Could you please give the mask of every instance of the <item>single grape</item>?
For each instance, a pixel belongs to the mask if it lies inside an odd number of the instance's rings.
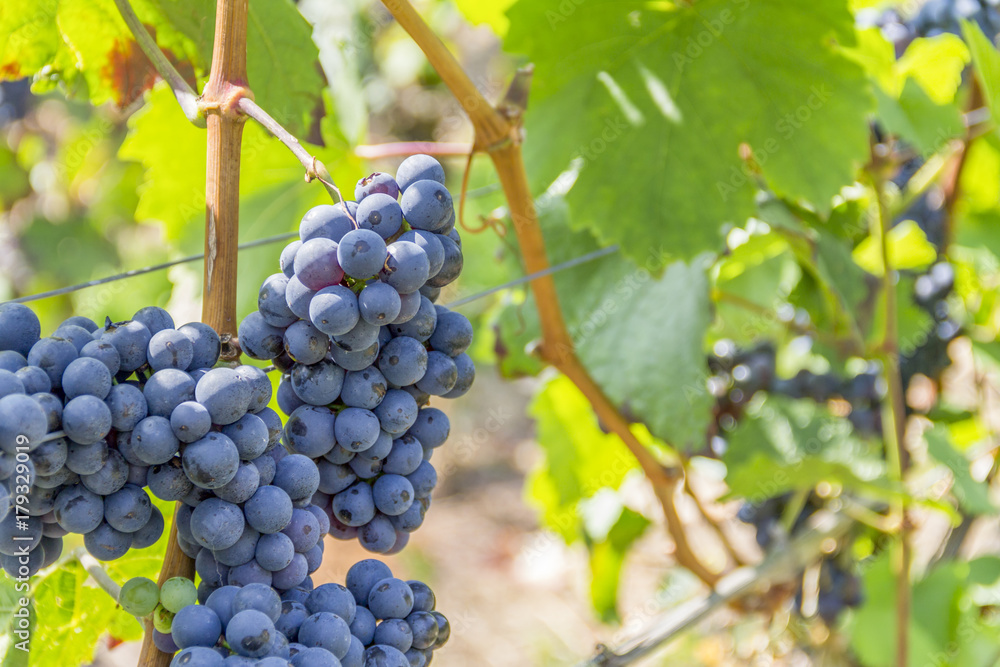
[[[379,326],[391,323],[398,317],[401,309],[401,297],[394,287],[382,282],[376,281],[367,285],[358,296],[358,306],[361,317],[370,324]]]
[[[410,667],[410,662],[404,653],[391,646],[381,645],[376,644],[369,647],[365,650],[363,667]]]
[[[134,577],[121,586],[118,598],[118,602],[125,611],[133,615],[141,618],[153,613],[159,601],[160,590],[155,582],[145,577]]]
[[[189,368],[193,369],[200,368],[211,368],[217,363],[221,350],[221,341],[217,333],[209,326],[199,322],[191,322],[177,329],[183,333],[192,341],[194,348],[194,355]]]
[[[72,342],[60,338],[51,337],[38,340],[26,354],[29,365],[41,368],[49,377],[52,388],[60,389],[62,376],[69,364],[78,357],[77,349]]]
[[[237,449],[241,460],[250,461],[262,455],[266,450],[270,441],[270,434],[266,423],[259,416],[252,414],[246,414],[237,421],[222,428],[221,432],[233,442]]]
[[[337,247],[337,260],[344,273],[355,278],[366,278],[378,274],[385,264],[387,253],[385,241],[378,233],[369,229],[356,229],[347,233],[342,239]]]
[[[414,489],[416,499],[429,498],[437,483],[437,475],[435,470],[431,464],[425,460],[420,465],[416,471],[407,476]]]
[[[140,389],[131,384],[120,383],[113,386],[105,400],[112,416],[112,428],[120,432],[131,431],[144,419],[148,416],[148,405],[145,397]]]
[[[199,403],[192,401],[187,401],[176,406],[170,416],[170,426],[176,438],[182,443],[192,443],[206,436],[211,429],[212,423],[211,416],[206,408]]]
[[[377,514],[371,521],[359,529],[358,534],[359,542],[363,548],[374,553],[387,554],[394,548],[397,540],[396,531],[389,517],[382,514]]]
[[[318,521],[312,513],[304,509],[294,508],[290,523],[281,531],[290,538],[297,553],[303,553],[313,548],[321,538],[320,529]]]
[[[334,427],[336,417],[334,412],[327,407],[307,406],[302,406],[291,414],[285,427],[285,444],[291,452],[304,455],[312,459],[321,457],[328,453],[336,443]]]
[[[402,390],[390,389],[380,404],[374,411],[379,420],[382,430],[393,436],[402,435],[415,423],[419,409],[414,398],[408,393]]]
[[[292,501],[306,500],[312,496],[318,488],[319,482],[319,473],[315,464],[309,457],[298,454],[291,454],[277,462],[275,475],[272,484],[284,490]]]
[[[172,624],[171,634],[176,645],[183,649],[196,646],[203,647],[213,647],[219,639],[222,633],[222,624],[219,617],[213,609],[207,606],[197,605],[189,605],[176,612]],[[203,664],[199,662],[179,663],[181,664]]]
[[[226,639],[231,649],[244,656],[258,658],[265,656],[270,649],[275,631],[272,620],[262,613],[252,609],[236,612],[226,627]]]
[[[197,589],[192,581],[184,577],[173,577],[164,582],[160,589],[160,601],[164,608],[175,614],[185,607],[195,604],[197,597]]]
[[[435,306],[426,297],[420,296],[419,306],[415,314],[406,323],[389,325],[393,336],[407,336],[415,339],[422,343],[427,342],[435,331],[437,323],[437,312]]]
[[[287,245],[282,251],[279,262],[282,273],[285,277],[291,279],[294,275],[294,258],[302,244],[302,240],[295,240]]]
[[[337,443],[342,447],[351,451],[358,452],[366,450],[374,445],[379,435],[380,429],[379,419],[369,410],[358,408],[349,407],[342,410],[337,416],[334,428]]]
[[[39,340],[41,328],[39,320],[33,311],[22,304],[10,303],[0,304],[0,350],[11,350],[27,357],[34,344]]]
[[[252,396],[250,387],[236,371],[228,368],[215,368],[208,372],[198,381],[195,392],[195,399],[207,408],[214,424],[227,425],[237,421],[247,412]]]
[[[210,432],[207,436],[185,447],[181,457],[184,471],[193,484],[204,489],[214,489],[222,487],[235,477],[240,463],[239,452],[232,440],[220,433]]]
[[[88,552],[97,559],[103,561],[111,561],[120,558],[126,554],[131,547],[132,541],[132,535],[115,530],[108,523],[101,523],[98,527],[84,535],[84,544]]]
[[[61,382],[63,391],[68,400],[79,396],[90,395],[103,400],[108,396],[112,386],[112,375],[105,365],[98,360],[87,357],[82,357],[74,360],[67,366],[63,374]],[[12,378],[17,379],[13,374],[9,374]]]
[[[318,238],[328,239],[337,242],[354,227],[349,206],[344,204],[320,205],[309,210],[303,217],[299,226],[300,237],[303,243]],[[299,251],[298,247],[295,252]]]
[[[191,516],[191,532],[196,542],[205,548],[216,550],[222,550],[232,546],[241,538],[245,524],[244,515],[238,506],[216,498],[209,498],[196,507]]]
[[[298,398],[303,402],[310,405],[321,406],[328,405],[337,399],[341,391],[344,378],[344,370],[331,361],[325,359],[315,364],[309,365],[296,365],[291,374],[291,387]]]
[[[366,197],[379,193],[387,195],[394,200],[398,197],[400,190],[395,180],[391,175],[379,172],[375,172],[359,180],[355,189],[355,197],[357,202],[359,202],[359,217],[360,217],[361,204]]]
[[[451,237],[438,235],[445,252],[445,259],[440,271],[426,282],[430,287],[439,288],[446,286],[455,280],[460,274],[464,266],[464,259],[460,244],[456,243]]]
[[[266,534],[276,533],[282,530],[290,523],[293,513],[293,507],[291,499],[284,490],[276,486],[261,486],[245,504],[244,509],[247,523],[260,532]]]
[[[184,371],[189,368],[194,358],[194,346],[191,340],[183,333],[173,329],[165,329],[153,334],[148,345],[147,356],[149,365],[155,371],[170,368]]]
[[[315,322],[315,318],[310,318],[310,309],[312,300],[318,292],[305,286],[296,275],[290,278],[286,287],[286,301],[289,308],[295,315],[303,319],[310,319]]]
[[[143,308],[136,312],[132,319],[144,325],[153,336],[161,331],[175,328],[174,321],[167,311],[161,308],[153,306]]]
[[[443,396],[453,390],[458,380],[458,369],[454,361],[444,353],[436,351],[428,352],[427,369],[424,375],[416,384],[417,388],[431,395],[438,396]]]
[[[48,393],[52,390],[51,381],[46,373],[40,368],[33,366],[26,366],[14,372],[15,376],[22,385],[25,394],[31,395],[41,393]]]
[[[474,382],[476,371],[474,362],[468,354],[463,353],[453,358],[455,363],[457,372],[457,377],[456,382],[452,390],[443,395],[444,398],[453,399],[458,398],[466,394],[471,388]]]
[[[108,369],[112,376],[116,375],[120,370],[121,362],[117,349],[109,342],[102,340],[93,340],[85,345],[79,352],[79,356],[85,358],[93,358],[102,362]]]
[[[234,504],[242,504],[252,496],[259,487],[260,483],[260,476],[257,467],[248,462],[241,462],[235,476],[226,484],[214,490],[216,496]]]
[[[104,501],[105,515],[105,520],[115,529],[125,533],[133,533],[145,526],[152,514],[152,504],[147,493],[140,486],[125,484],[122,488],[107,496]]]
[[[417,292],[428,279],[430,268],[429,260],[425,250],[415,243],[405,241],[395,241],[387,246],[387,256],[384,267],[379,274],[382,281],[390,285],[401,294]]]
[[[132,320],[111,324],[102,334],[101,339],[112,344],[118,351],[121,365],[119,370],[127,372],[133,372],[145,364],[147,360],[147,350],[152,334],[145,324],[139,321]]]
[[[278,532],[272,534],[262,535],[256,544],[255,559],[262,568],[272,572],[276,572],[288,566],[296,553],[291,539],[283,533]]]
[[[306,315],[318,330],[330,336],[345,334],[353,329],[357,324],[360,317],[357,296],[348,288],[341,285],[334,285],[317,291],[312,298]]]
[[[375,514],[375,508],[371,486],[364,482],[357,482],[343,492],[336,494],[333,498],[331,508],[334,516],[344,525],[354,527],[360,527],[371,521]]]
[[[387,381],[397,386],[405,386],[417,383],[426,373],[428,360],[428,353],[420,341],[407,336],[399,336],[391,340],[381,351],[377,365]]]
[[[157,465],[166,463],[175,457],[180,447],[180,442],[176,437],[169,420],[161,416],[152,416],[144,419],[137,424],[130,439],[131,448],[135,455],[146,465]]]
[[[283,350],[283,329],[273,326],[267,322],[259,311],[253,311],[240,323],[238,333],[240,346],[245,353],[252,358],[260,360],[270,360],[280,355]]]
[[[401,192],[405,192],[409,186],[418,181],[425,180],[430,180],[445,184],[445,172],[440,163],[433,157],[423,154],[415,154],[405,159],[398,167],[395,180]]]
[[[258,295],[258,309],[263,319],[268,325],[279,328],[286,328],[298,319],[289,307],[286,296],[286,290],[290,276],[280,273],[272,275],[266,279],[262,285]]]
[[[48,417],[40,405],[30,397],[18,393],[0,398],[0,449],[11,455],[17,454],[19,446],[30,451],[38,447],[47,431]],[[89,399],[98,400],[92,397],[79,397],[73,401]],[[80,416],[74,416],[76,423],[80,421]],[[79,412],[85,413],[86,409]],[[95,442],[101,438],[95,438]]]

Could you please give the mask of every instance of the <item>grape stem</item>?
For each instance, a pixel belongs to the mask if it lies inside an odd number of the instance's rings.
[[[116,6],[124,21],[142,50],[157,72],[169,85],[186,118],[196,126],[202,128],[206,128],[206,118],[199,112],[198,95],[194,90],[166,57],[137,16],[128,0],[114,0]]]
[[[543,271],[550,265],[522,155],[522,116],[527,103],[531,68],[522,68],[515,77],[509,93],[497,108],[486,100],[439,37],[431,29],[408,0],[382,0],[385,6],[404,30],[409,34],[468,115],[475,130],[474,150],[488,153],[496,169],[508,203],[511,218],[528,274]],[[565,323],[554,281],[549,274],[532,281],[542,332],[541,357],[568,377],[589,400],[601,423],[619,436],[638,462],[651,484],[664,513],[668,529],[676,546],[676,560],[709,586],[714,586],[721,576],[706,567],[690,544],[684,522],[677,511],[676,498],[678,486],[683,493],[683,471],[680,466],[666,468],[633,434],[628,422],[589,374],[575,354],[574,343]]]
[[[306,182],[316,180],[322,183],[334,201],[342,203],[344,199],[339,189],[334,183],[326,167],[319,159],[312,155],[302,146],[301,142],[249,97],[241,97],[236,105],[237,109],[248,117],[256,121],[291,151],[299,161],[306,172]]]
[[[117,602],[120,594],[121,588],[111,577],[101,564],[82,547],[78,547],[73,552],[73,556],[80,563],[97,585]]]
[[[651,655],[663,645],[715,611],[753,592],[795,577],[808,565],[818,559],[824,552],[824,545],[830,540],[837,540],[845,534],[854,522],[842,514],[823,512],[812,517],[812,526],[781,548],[773,550],[758,566],[737,568],[720,579],[713,591],[701,598],[673,607],[650,625],[645,631],[613,650],[605,645],[599,646],[597,654],[578,667],[623,667]]]

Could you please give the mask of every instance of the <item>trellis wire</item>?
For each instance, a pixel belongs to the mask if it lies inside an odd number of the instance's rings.
[[[595,260],[618,252],[620,246],[612,245],[566,261],[536,272],[518,278],[446,304],[450,308],[457,308],[504,290],[512,288]],[[57,289],[17,298],[0,303],[25,303],[68,294],[85,289],[135,277],[204,259],[204,253],[184,257],[179,259]],[[287,240],[298,237],[298,233],[291,232],[244,243],[238,246],[241,251]]]

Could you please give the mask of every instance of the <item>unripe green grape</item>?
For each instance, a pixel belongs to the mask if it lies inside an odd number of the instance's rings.
[[[154,611],[159,600],[159,590],[155,582],[145,577],[132,578],[122,586],[118,601],[122,608],[129,613],[137,617],[145,617]]]
[[[172,622],[174,617],[174,613],[168,610],[161,604],[156,607],[153,613],[152,619],[154,628],[158,631],[165,634],[170,633],[172,628]]]
[[[197,588],[191,580],[183,577],[174,577],[164,582],[160,591],[160,600],[162,604],[168,611],[176,613],[186,606],[192,605],[197,602]]]

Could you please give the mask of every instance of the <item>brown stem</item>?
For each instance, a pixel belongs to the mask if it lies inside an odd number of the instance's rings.
[[[493,161],[504,190],[527,272],[534,273],[549,267],[546,247],[528,182],[520,144],[520,115],[514,107],[506,107],[504,113],[491,106],[479,92],[453,56],[407,0],[382,0],[385,5],[420,48],[469,116],[476,133],[476,148],[488,153]],[[683,521],[677,512],[675,494],[684,474],[677,468],[666,469],[632,433],[628,423],[589,374],[575,354],[574,344],[564,321],[554,281],[550,274],[532,281],[542,332],[541,356],[568,377],[589,400],[601,422],[618,435],[635,457],[649,480],[663,509],[669,531],[676,545],[676,560],[710,586],[719,579],[719,574],[706,569],[688,541]]]
[[[403,157],[420,153],[430,155],[449,157],[467,156],[474,151],[473,144],[460,142],[443,142],[413,141],[411,142],[392,142],[380,144],[356,146],[354,153],[359,157],[372,160],[396,157]]]
[[[202,100],[202,111],[207,114],[208,125],[204,291],[202,319],[220,334],[225,344],[222,356],[232,356],[232,347],[227,344],[236,332],[236,314],[240,162],[242,133],[245,117],[236,109],[240,99],[251,95],[247,86],[246,63],[246,45],[248,0],[218,0],[217,4],[212,69]],[[180,550],[178,543],[175,512],[159,582],[178,576],[194,579],[194,562]],[[139,664],[145,667],[168,667],[172,657],[158,650],[152,642],[152,633],[147,625]]]

